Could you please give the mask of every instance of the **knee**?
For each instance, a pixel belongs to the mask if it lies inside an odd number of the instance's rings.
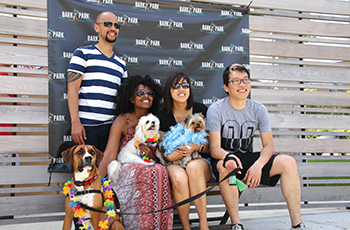
[[[189,176],[197,176],[203,174],[203,168],[201,162],[200,164],[200,160],[194,160],[190,162],[189,163],[186,167],[186,171]]]
[[[221,178],[222,177],[223,177],[227,175],[230,171],[228,170],[224,167],[223,166],[223,161],[219,161],[217,164],[217,170]]]
[[[294,158],[290,156],[286,155],[280,155],[279,157],[279,161],[282,166],[283,169],[288,172],[293,172],[297,171],[297,164]]]
[[[174,173],[176,174],[170,176],[171,180],[172,186],[174,189],[178,189],[183,188],[188,186],[188,178],[186,174],[182,173]]]

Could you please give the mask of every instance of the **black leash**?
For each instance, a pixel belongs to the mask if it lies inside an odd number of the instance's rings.
[[[148,214],[160,212],[165,211],[170,209],[174,209],[178,207],[191,202],[199,198],[204,195],[210,191],[215,187],[230,177],[236,174],[236,173],[241,170],[238,168],[236,168],[225,176],[224,178],[214,185],[210,187],[202,192],[195,195],[176,204],[169,207],[154,211],[147,212],[131,213],[126,213],[116,212],[116,214],[120,216],[125,215],[133,215]],[[106,213],[106,212],[86,205],[82,203],[80,203],[80,205],[82,208],[90,210],[96,212],[102,213]],[[93,193],[95,192],[90,192]]]
[[[178,207],[191,202],[199,198],[207,193],[222,182],[229,178],[231,176],[235,175],[241,169],[237,168],[236,168],[225,176],[225,177],[216,184],[202,192],[194,196],[184,200],[176,204],[166,208],[154,211],[147,212],[133,213],[117,213],[119,216],[124,215],[131,215],[148,214],[155,213],[165,211],[170,209],[174,209]]]
[[[80,203],[80,205],[82,208],[87,209],[91,211],[102,213],[106,213],[106,211],[100,210],[86,205],[82,203]],[[117,212],[116,214],[118,214]]]

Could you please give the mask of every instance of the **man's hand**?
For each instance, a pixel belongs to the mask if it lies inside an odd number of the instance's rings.
[[[234,157],[236,160],[237,161],[233,160],[227,160],[225,164],[225,167],[228,171],[232,171],[237,168],[243,169],[242,163],[241,162],[239,158],[233,154],[228,155],[231,157]],[[238,171],[239,174],[241,174],[241,171]]]
[[[86,133],[84,128],[82,124],[80,122],[78,123],[72,123],[71,130],[71,135],[74,142],[78,144],[85,144],[84,140],[86,140]]]
[[[262,172],[262,167],[259,165],[255,163],[248,169],[245,176],[243,180],[245,180],[246,185],[249,185],[249,189],[253,189],[258,186],[259,186],[261,178]]]

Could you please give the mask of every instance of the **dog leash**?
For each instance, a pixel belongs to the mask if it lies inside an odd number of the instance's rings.
[[[241,170],[238,168],[236,168],[225,176],[224,178],[214,185],[210,187],[202,192],[197,194],[194,196],[184,200],[176,204],[169,207],[154,211],[147,212],[131,213],[125,213],[119,212],[115,214],[118,214],[119,216],[126,215],[131,215],[148,214],[155,213],[165,211],[170,209],[174,209],[178,207],[191,202],[199,198],[204,195],[210,191],[215,187],[230,177],[236,174],[236,173]]]
[[[225,177],[214,185],[210,187],[202,192],[197,194],[194,196],[184,200],[176,204],[169,207],[154,211],[147,212],[129,213],[116,212],[116,214],[120,216],[125,215],[133,215],[148,214],[160,212],[165,211],[170,209],[174,209],[178,207],[191,202],[199,198],[207,193],[224,181],[232,176],[233,176],[241,169],[237,168],[236,168],[225,176]],[[80,203],[80,206],[85,209],[87,209],[91,211],[102,213],[106,213],[105,211],[93,208],[82,203]]]

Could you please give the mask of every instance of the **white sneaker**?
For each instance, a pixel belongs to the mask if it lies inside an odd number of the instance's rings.
[[[243,225],[241,224],[233,224],[235,225],[231,225],[231,230],[244,230]]]
[[[291,230],[309,230],[304,223],[301,223],[299,227],[295,228],[292,227]]]

